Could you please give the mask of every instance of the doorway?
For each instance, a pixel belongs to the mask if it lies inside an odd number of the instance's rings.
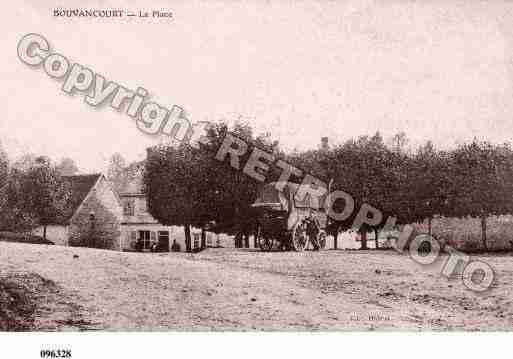
[[[169,252],[170,249],[169,244],[169,231],[159,231],[158,234],[158,250],[160,251]]]

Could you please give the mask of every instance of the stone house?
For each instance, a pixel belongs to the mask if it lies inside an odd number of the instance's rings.
[[[103,174],[89,174],[87,175],[64,176],[64,180],[69,182],[71,194],[69,215],[58,222],[47,226],[47,239],[57,245],[72,246],[81,246],[126,251],[170,251],[174,242],[175,248],[184,251],[189,247],[192,251],[199,250],[201,243],[201,231],[195,227],[191,229],[191,243],[187,247],[183,228],[176,226],[166,226],[160,223],[148,212],[146,196],[142,192],[142,186],[139,180],[127,185],[121,193],[117,193]],[[219,246],[219,236],[207,232],[207,246]],[[32,232],[36,235],[43,236],[43,227],[38,227]]]
[[[173,243],[177,244],[182,251],[186,249],[185,236],[180,235],[180,231],[184,231],[179,227],[162,225],[154,218],[150,214],[147,209],[147,201],[146,196],[142,193],[136,191],[134,192],[125,192],[120,194],[123,208],[123,219],[121,227],[122,233],[122,249],[127,251],[136,250],[149,251],[153,250],[164,251],[170,251]]]
[[[201,245],[200,241],[201,231],[195,228],[191,228],[191,243],[187,245],[183,227],[177,226],[167,226],[160,223],[148,212],[147,198],[143,192],[142,173],[142,168],[139,168],[136,175],[122,186],[118,186],[123,212],[123,219],[121,224],[122,238],[122,250],[127,251],[141,250],[142,251],[170,251],[175,243],[175,250],[185,251],[189,248],[193,251],[199,250]],[[207,238],[213,235],[208,233]]]
[[[104,175],[100,174],[65,176],[64,180],[70,184],[71,197],[69,203],[69,215],[52,224],[47,226],[47,239],[58,245],[80,246],[120,250],[122,249],[121,224],[123,217],[121,201],[119,197],[112,188]],[[42,236],[43,232],[43,227],[38,227],[32,233]]]

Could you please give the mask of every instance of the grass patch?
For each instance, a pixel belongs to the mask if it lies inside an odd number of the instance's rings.
[[[34,315],[37,307],[37,303],[34,297],[33,286],[35,277],[40,277],[33,274],[19,274],[0,277],[0,331],[24,331],[33,329]]]

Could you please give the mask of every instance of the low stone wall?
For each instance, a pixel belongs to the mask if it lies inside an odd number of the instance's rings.
[[[466,252],[483,251],[484,247],[482,237],[482,232],[481,219],[472,217],[463,218],[447,217],[436,217],[432,219],[431,228],[431,233],[435,237],[444,245],[448,245],[456,249]],[[513,215],[504,215],[502,216],[491,216],[486,219],[486,243],[489,251],[498,251],[513,250]],[[423,223],[413,224],[417,231],[427,233],[428,231],[428,223],[426,219]]]
[[[496,216],[490,217],[487,221],[487,241],[488,247],[492,250],[513,250],[513,216],[508,215],[506,216]]]
[[[68,245],[68,227],[64,225],[48,225],[46,229],[46,236],[47,240],[51,241],[56,245],[60,245],[64,246]],[[32,234],[43,237],[44,230],[43,226],[35,228],[32,232]]]

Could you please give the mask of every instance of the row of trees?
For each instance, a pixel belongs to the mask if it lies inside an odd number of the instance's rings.
[[[386,146],[381,136],[377,134],[371,137],[360,137],[355,140],[350,140],[326,152],[318,154],[325,179],[334,178],[335,189],[340,189],[350,193],[356,200],[357,204],[368,203],[381,210],[385,217],[396,216],[399,223],[405,224],[427,220],[430,228],[432,218],[437,215],[462,218],[468,216],[481,218],[483,234],[483,247],[487,250],[486,237],[486,220],[487,216],[513,213],[513,152],[508,144],[496,145],[486,142],[474,141],[446,151],[437,150],[430,141],[412,152],[401,146]],[[385,225],[385,221],[371,228],[365,227],[361,228],[362,247],[366,247],[366,233],[370,230],[378,231]],[[333,223],[332,233],[336,235],[341,230],[348,229],[352,222],[347,221],[343,223]]]
[[[285,153],[269,135],[256,135],[250,126],[239,124],[230,129],[222,123],[212,127],[209,132],[210,141],[196,149],[185,146],[157,146],[149,149],[147,162],[127,164],[119,154],[111,158],[108,176],[119,191],[144,171],[144,183],[148,196],[150,213],[163,224],[184,226],[189,244],[191,226],[227,233],[242,233],[242,240],[249,241],[249,235],[253,229],[254,214],[251,207],[261,184],[242,172],[231,167],[228,161],[220,162],[214,157],[228,130],[246,141],[250,147],[240,163],[245,163],[253,147],[258,147],[319,178],[327,183],[332,181],[332,190],[342,190],[351,194],[357,207],[365,202],[381,210],[385,217],[396,216],[398,223],[411,223],[430,219],[437,215],[452,217],[464,217],[469,216],[481,218],[483,230],[483,246],[486,250],[486,220],[487,216],[513,213],[513,152],[509,144],[494,144],[476,141],[458,146],[450,150],[438,150],[430,141],[414,150],[407,147],[407,137],[400,133],[387,143],[379,133],[372,136],[362,136],[332,147],[299,152]],[[67,197],[70,193],[61,177],[77,173],[77,167],[70,158],[54,164],[47,158],[27,155],[11,164],[0,145],[0,230],[23,230],[50,223],[65,215]],[[329,222],[328,231],[336,237],[338,233],[351,227],[354,216],[342,222]],[[366,247],[367,232],[381,230],[385,221],[379,225],[361,227],[362,247]],[[282,170],[272,165],[266,177],[267,181],[277,180]],[[334,207],[345,206],[339,200]],[[302,178],[291,178],[298,182]]]
[[[251,147],[256,146],[325,181],[333,183],[332,190],[342,190],[351,194],[355,201],[355,209],[365,202],[381,210],[385,219],[389,216],[397,217],[397,224],[430,220],[437,215],[461,217],[471,216],[481,218],[485,226],[486,216],[513,213],[513,152],[508,144],[496,145],[486,142],[473,141],[450,150],[437,150],[430,141],[413,151],[407,146],[408,140],[404,134],[398,134],[387,143],[378,132],[373,136],[362,136],[333,147],[285,154],[268,135],[256,136],[250,126],[238,124],[231,131],[250,145],[247,155],[251,152]],[[185,226],[186,236],[190,236],[190,226],[194,226],[235,233],[244,232],[246,239],[252,229],[253,213],[250,206],[255,199],[258,188],[261,184],[230,166],[228,161],[221,163],[213,157],[228,130],[228,125],[220,124],[213,127],[209,133],[210,143],[200,146],[199,150],[188,147],[157,146],[150,150],[145,170],[145,183],[149,201],[149,210],[159,221],[168,224]],[[336,238],[339,232],[351,228],[355,215],[342,222],[329,222],[328,231]],[[367,247],[367,232],[374,231],[378,234],[385,224],[385,220],[378,225],[360,227],[362,249]],[[269,182],[278,179],[281,170],[272,166],[266,177]],[[486,236],[483,235],[483,245],[486,250]],[[244,163],[248,159],[243,156],[240,163]],[[335,208],[346,204],[337,202]]]
[[[64,159],[58,164],[53,164],[49,158],[42,156],[25,155],[14,163],[10,163],[7,155],[0,146],[0,231],[24,232],[43,225],[43,236],[46,240],[46,225],[55,223],[68,216],[70,192],[69,184],[61,176],[75,173],[77,169],[73,161],[69,159]]]
[[[232,168],[227,162],[221,163],[215,159],[215,155],[228,130],[228,125],[220,124],[211,128],[209,134],[210,140],[209,144],[201,144],[199,150],[186,146],[159,146],[149,149],[146,163],[144,181],[148,197],[148,209],[155,218],[164,224],[184,226],[186,243],[191,243],[191,226],[202,228],[202,247],[204,247],[206,228],[218,232],[241,233],[248,244],[249,236],[253,228],[253,216],[251,205],[256,197],[259,184],[243,173]],[[267,135],[255,136],[250,126],[238,124],[230,131],[249,143],[272,153],[277,152],[277,142],[271,142]],[[240,160],[244,163],[248,159],[249,153]]]

